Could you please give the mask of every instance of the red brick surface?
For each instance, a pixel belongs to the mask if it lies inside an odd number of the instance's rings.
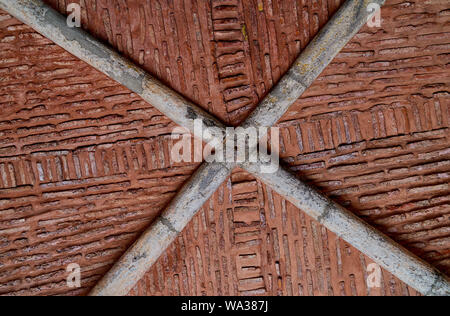
[[[83,288],[73,294],[86,293],[110,267],[170,200],[180,186],[192,173],[197,165],[175,164],[170,159],[170,134],[174,124],[135,95],[64,51],[14,19],[1,12],[0,19],[0,93],[1,97],[0,144],[0,294],[58,294],[72,292],[66,285],[66,265],[75,262],[82,266]]]
[[[448,56],[449,6],[445,1],[418,2],[388,1],[382,12],[382,29],[364,28],[344,49],[317,81],[280,121],[282,139],[281,154],[285,164],[307,181],[319,187],[325,193],[348,207],[413,251],[448,274],[450,247],[449,237],[449,199],[449,95]],[[341,295],[404,295],[416,293],[384,271],[382,289],[368,289],[364,281],[369,260],[308,218],[278,196],[250,177],[249,185],[238,178],[235,183],[231,180],[228,184],[228,191],[235,186],[251,193],[251,201],[231,195],[230,202],[221,204],[214,198],[167,253],[130,294],[198,294]],[[199,229],[204,233],[202,242],[193,237]],[[256,220],[255,209],[260,208],[260,221]],[[253,218],[254,223],[242,222],[242,218]],[[250,253],[251,260],[239,264]],[[245,217],[241,210],[249,212]]]
[[[287,164],[294,170],[343,204],[352,209],[398,241],[445,272],[450,273],[449,205],[450,149],[450,97],[449,90],[450,6],[447,1],[388,1],[382,12],[382,29],[365,28],[346,47],[313,85],[282,120],[284,146],[282,155]]]
[[[0,278],[0,294],[85,294],[170,200],[197,165],[179,165],[171,163],[169,134],[173,124],[129,91],[90,68],[4,13],[0,13]],[[364,28],[280,122],[282,137],[281,155],[287,166],[430,262],[449,274],[449,149],[448,45],[449,1],[411,1],[389,0],[383,11],[382,28]],[[201,2],[195,1],[119,1],[83,0],[83,26],[155,75],[229,124],[237,125],[253,109],[339,5],[339,1],[302,1],[236,0]],[[236,171],[130,294],[160,294],[353,295],[414,295],[418,294],[384,271],[382,289],[366,289],[367,266],[371,261],[244,172]],[[83,288],[74,292],[66,287],[66,265],[74,261],[82,265]],[[65,1],[47,1],[64,12]]]
[[[419,295],[416,291],[410,288],[387,272],[382,272],[381,287],[369,289],[366,284],[367,268],[373,262],[315,221],[311,219],[277,194],[245,172],[236,171],[228,181],[222,186],[160,259],[130,293],[132,295],[294,295]]]

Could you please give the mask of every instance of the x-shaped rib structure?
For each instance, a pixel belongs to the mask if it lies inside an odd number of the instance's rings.
[[[425,295],[450,295],[450,284],[447,277],[372,227],[352,213],[302,182],[282,167],[274,174],[261,173],[259,164],[246,162],[241,164],[213,163],[205,162],[182,188],[166,209],[115,265],[92,291],[90,295],[125,295],[156,261],[189,222],[198,210],[214,193],[230,174],[234,167],[238,166],[247,170],[300,209],[332,231],[403,281]],[[194,131],[194,119],[202,119],[206,126],[218,128],[226,135],[225,127],[221,122],[190,102],[83,31],[68,27],[64,17],[39,0],[0,0],[0,7],[76,56],[136,93],[176,123],[190,131]],[[347,0],[335,15],[298,58],[292,67],[244,123],[242,127],[272,127],[314,81],[339,52],[367,21],[371,14],[367,10],[370,3],[384,5],[385,0]],[[210,142],[207,133],[203,141]]]

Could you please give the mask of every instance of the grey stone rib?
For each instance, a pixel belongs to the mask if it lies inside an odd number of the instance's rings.
[[[211,196],[219,187],[228,176],[231,171],[227,165],[215,164],[202,164],[187,183],[185,184],[163,213],[129,249],[90,293],[91,296],[113,296],[126,295],[151,267],[175,239],[178,235],[190,221],[195,214],[203,205],[206,199],[205,196]]]
[[[299,181],[297,177],[284,169],[279,169],[275,174],[264,174],[259,171],[259,165],[253,164],[247,164],[243,167],[293,204],[307,214],[335,233],[341,238],[371,258],[381,266],[407,284],[411,286],[424,295],[450,295],[450,284],[447,277],[427,263],[417,257],[385,235],[381,233],[351,212],[321,194],[313,188]]]
[[[75,56],[84,61],[137,94],[167,116],[177,124],[186,128],[191,132],[194,132],[193,119],[202,118],[205,126],[225,128],[221,122],[144,71],[128,60],[124,58],[112,49],[98,41],[88,33],[79,28],[71,28],[67,25],[66,18],[40,0],[0,0],[0,8],[8,12]]]
[[[202,118],[206,126],[224,128],[223,124],[110,49],[99,43],[88,34],[78,29],[69,29],[63,17],[38,0],[0,0],[0,7],[78,57],[138,94],[178,124],[193,132],[192,119]],[[449,283],[447,278],[429,265],[413,255],[351,213],[304,184],[286,170],[281,169],[274,175],[260,174],[258,165],[245,165],[244,167],[294,204],[313,217],[339,236],[373,259],[386,269],[422,293],[429,295],[449,295]],[[216,163],[208,164],[204,163],[194,174],[163,213],[126,253],[92,291],[90,295],[125,295],[153,264],[189,222],[195,214],[229,175],[233,166]],[[368,14],[366,10],[369,3],[385,4],[380,0],[348,0],[342,6],[340,10],[300,56],[289,71],[244,123],[244,127],[251,126],[272,126],[312,83],[343,47],[359,30],[367,20]]]

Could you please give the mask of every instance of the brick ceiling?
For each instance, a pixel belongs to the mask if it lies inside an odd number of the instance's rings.
[[[172,163],[170,156],[172,122],[139,97],[71,55],[20,22],[0,10],[0,252],[0,295],[54,294],[77,295],[86,294],[160,212],[199,165]],[[382,12],[382,28],[364,27],[280,121],[283,163],[304,179],[448,275],[450,271],[450,132],[449,61],[450,45],[450,8],[447,0],[414,1],[388,0]],[[287,70],[292,62],[340,5],[340,1],[211,0],[203,5],[197,0],[129,1],[82,0],[82,26],[188,98],[231,125],[238,125]],[[371,260],[310,218],[244,171],[236,170],[129,295],[375,295],[418,295],[415,291],[384,271],[381,289],[368,289],[365,280]],[[83,267],[83,287],[76,291],[66,288],[66,265],[75,261]],[[66,1],[48,1],[53,7],[65,14]]]

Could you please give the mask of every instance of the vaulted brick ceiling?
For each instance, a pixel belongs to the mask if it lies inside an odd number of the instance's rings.
[[[85,294],[146,227],[150,224],[198,165],[170,162],[170,131],[175,125],[140,98],[77,59],[5,13],[0,13],[0,243],[0,294]],[[449,10],[448,1],[409,1],[391,0],[384,6],[382,28],[363,28],[279,123],[282,139],[281,155],[286,166],[429,262],[449,274],[449,140]],[[229,124],[238,125],[266,94],[341,3],[337,1],[242,1],[236,0],[204,2],[192,1],[120,1],[82,0],[84,27],[162,80]],[[413,294],[417,293],[384,271],[382,289],[368,290],[365,281],[369,259],[312,220],[247,173],[237,170],[202,209],[197,216],[130,294],[311,294],[320,295],[359,294]],[[65,285],[65,265],[75,261],[83,267],[83,288],[73,292]],[[47,1],[63,13],[65,1]]]

